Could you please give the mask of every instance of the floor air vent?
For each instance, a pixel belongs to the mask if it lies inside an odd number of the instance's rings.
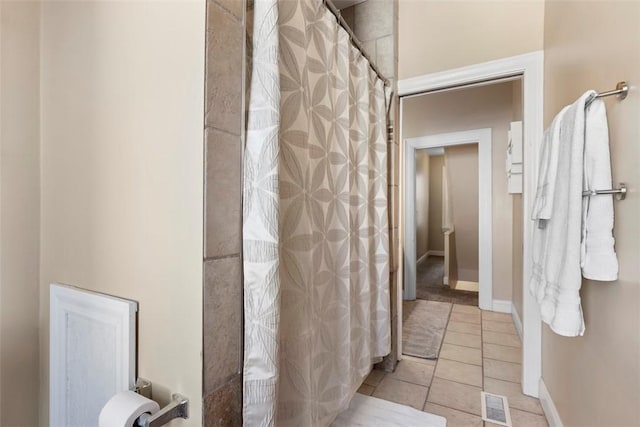
[[[481,392],[482,406],[482,419],[493,423],[509,427],[512,427],[508,403],[507,397],[484,392]]]

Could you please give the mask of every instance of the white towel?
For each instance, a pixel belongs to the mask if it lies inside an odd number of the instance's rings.
[[[585,278],[600,281],[610,281],[617,280],[618,274],[618,263],[614,247],[615,242],[612,231],[614,222],[613,201],[613,195],[599,195],[583,198],[582,245],[581,249],[582,273]],[[583,180],[585,190],[611,189],[612,185],[607,118],[604,102],[596,98],[587,109],[586,118],[584,164],[584,176]]]
[[[537,188],[533,206],[532,220],[545,219],[550,219],[553,206],[553,197],[554,199],[558,162],[558,149],[560,145],[559,135],[560,127],[560,122],[569,106],[566,106],[554,119],[551,125],[544,133],[540,162]]]
[[[556,169],[556,175],[553,186],[550,219],[538,219],[534,228],[533,245],[533,268],[530,289],[540,302],[542,319],[555,333],[566,336],[576,336],[584,334],[584,323],[579,292],[582,283],[581,270],[582,201],[583,181],[583,160],[585,137],[585,101],[596,93],[589,90],[570,106],[562,111],[557,123],[558,129],[557,145],[557,164],[548,166],[548,170]],[[548,173],[540,177],[538,188],[544,188]],[[547,161],[554,161],[553,152],[556,148],[550,147]],[[550,142],[554,143],[552,127]],[[537,211],[532,215],[540,215]]]

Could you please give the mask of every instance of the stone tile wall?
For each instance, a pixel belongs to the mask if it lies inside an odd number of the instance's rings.
[[[205,178],[204,306],[203,369],[204,426],[242,426],[242,379],[243,337],[242,265],[241,258],[242,238],[241,231],[242,221],[241,180],[244,127],[244,107],[245,25],[246,5],[245,0],[207,0],[205,148]]]

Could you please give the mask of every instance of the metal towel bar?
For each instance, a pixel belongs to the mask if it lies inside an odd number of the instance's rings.
[[[614,194],[617,200],[625,200],[626,196],[627,190],[625,183],[620,183],[618,188],[614,189],[598,190],[589,190],[583,191],[582,197],[589,197],[593,196],[602,195]]]

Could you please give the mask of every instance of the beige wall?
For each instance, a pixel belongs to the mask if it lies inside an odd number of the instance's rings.
[[[455,234],[457,269],[457,278],[461,280],[478,282],[479,255],[478,236],[479,229],[478,218],[478,144],[468,144],[448,147],[445,148],[446,163],[448,176]]]
[[[640,75],[640,2],[604,1],[572,1],[562,2],[550,1],[546,3],[545,24],[545,127],[563,106],[573,101],[588,89],[609,90],[620,80],[628,79],[632,84],[630,96],[621,103],[614,98],[606,99],[609,126],[613,180],[626,182],[632,192],[626,201],[614,202],[616,248],[619,264],[619,281],[609,283],[583,280],[581,294],[586,330],[582,338],[566,338],[555,335],[545,326],[543,330],[543,378],[565,426],[630,426],[640,424],[640,343],[640,227],[639,223],[640,199],[637,192],[640,185],[640,170],[637,163],[640,158],[640,125],[640,97],[635,86]]]
[[[39,4],[30,2],[4,2],[0,3],[0,262],[0,426],[34,426],[38,424],[38,412],[33,404],[38,395],[38,330],[39,202],[40,197],[39,150]]]
[[[174,425],[202,425],[202,358],[203,149],[205,2],[130,2],[46,2],[42,4],[41,28],[41,150],[42,197],[41,201],[40,390],[40,425],[48,425],[48,373],[49,283],[62,282],[138,301],[138,375],[153,381],[154,398],[166,403],[170,392],[181,392],[190,399],[191,419]]]
[[[429,234],[429,205],[430,197],[429,192],[430,188],[429,183],[429,170],[430,166],[429,157],[426,150],[416,150],[416,218],[416,258],[418,260],[426,254],[428,250]]]
[[[444,162],[444,155],[434,155],[429,157],[430,166],[429,167],[429,211],[428,250],[439,251],[444,251],[444,234],[442,230],[442,209],[443,211],[442,177]]]
[[[513,115],[513,82],[507,82],[492,85],[437,93],[405,99],[403,109],[403,138],[407,138],[483,128],[493,128],[492,154],[493,206],[493,298],[500,300],[511,300],[512,289],[512,198],[507,192],[507,180],[504,166],[507,146],[507,130]]]
[[[521,54],[542,49],[543,45],[543,30],[544,0],[500,0],[496,1],[464,0],[460,1],[440,0],[421,1],[411,0],[399,0],[399,53],[398,78],[402,79]]]

